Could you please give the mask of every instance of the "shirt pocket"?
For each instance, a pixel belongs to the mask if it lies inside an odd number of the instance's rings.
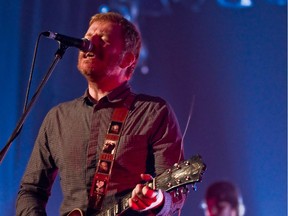
[[[126,167],[128,170],[132,170],[136,168],[137,166],[138,171],[141,170],[145,171],[147,158],[149,150],[148,139],[149,138],[145,135],[125,135],[121,136],[119,144],[116,155],[116,161],[118,165]]]

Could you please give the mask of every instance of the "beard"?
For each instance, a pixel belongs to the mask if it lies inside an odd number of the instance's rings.
[[[107,61],[108,60],[104,61],[99,60],[96,58],[85,58],[84,56],[80,56],[80,54],[79,54],[77,67],[81,74],[89,81],[95,82],[100,81],[104,78],[106,77],[113,76],[115,70],[118,66],[121,59],[119,57],[112,59],[112,58]]]

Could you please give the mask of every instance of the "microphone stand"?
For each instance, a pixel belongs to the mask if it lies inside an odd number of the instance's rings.
[[[1,164],[6,154],[12,143],[18,135],[19,135],[27,116],[39,95],[44,86],[47,82],[49,78],[54,70],[57,64],[63,56],[65,52],[68,47],[67,45],[60,43],[59,47],[55,54],[55,57],[44,77],[38,86],[35,93],[31,99],[31,100],[27,106],[27,107],[23,112],[14,130],[11,135],[6,144],[0,152],[0,164]]]

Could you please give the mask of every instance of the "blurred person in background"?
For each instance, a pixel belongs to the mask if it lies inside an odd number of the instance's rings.
[[[207,189],[205,195],[205,199],[202,204],[202,207],[204,211],[205,216],[243,216],[245,212],[245,208],[242,199],[239,189],[232,183],[228,181],[219,181],[210,185]]]

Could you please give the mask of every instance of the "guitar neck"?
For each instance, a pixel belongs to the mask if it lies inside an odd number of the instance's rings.
[[[174,164],[174,166],[168,169],[160,175],[155,177],[152,181],[147,183],[149,187],[155,190],[157,189],[161,189],[164,191],[169,192],[178,188],[182,186],[182,192],[186,193],[186,185],[191,184],[193,187],[196,182],[200,182],[202,178],[202,175],[206,169],[206,165],[202,161],[201,155],[196,155],[188,160],[183,161],[179,163]],[[118,200],[118,202],[113,204],[109,207],[105,208],[105,206],[97,216],[120,216],[129,209],[129,205],[128,201],[131,196],[131,193],[128,193]],[[77,209],[71,212],[68,216],[82,216],[81,210]],[[77,214],[71,214],[75,212]]]
[[[96,216],[116,216],[120,215],[129,209],[129,206],[128,201],[131,196],[131,193],[129,193],[127,194],[119,200],[119,202],[108,207],[109,208],[105,208]]]
[[[129,209],[129,205],[128,201],[132,194],[130,192],[122,197],[121,198],[116,204],[114,203],[113,205],[103,209],[100,214],[97,214],[97,216],[116,216],[120,215]],[[149,187],[155,190],[159,188],[156,185],[156,178],[153,178],[151,181],[146,183]]]

